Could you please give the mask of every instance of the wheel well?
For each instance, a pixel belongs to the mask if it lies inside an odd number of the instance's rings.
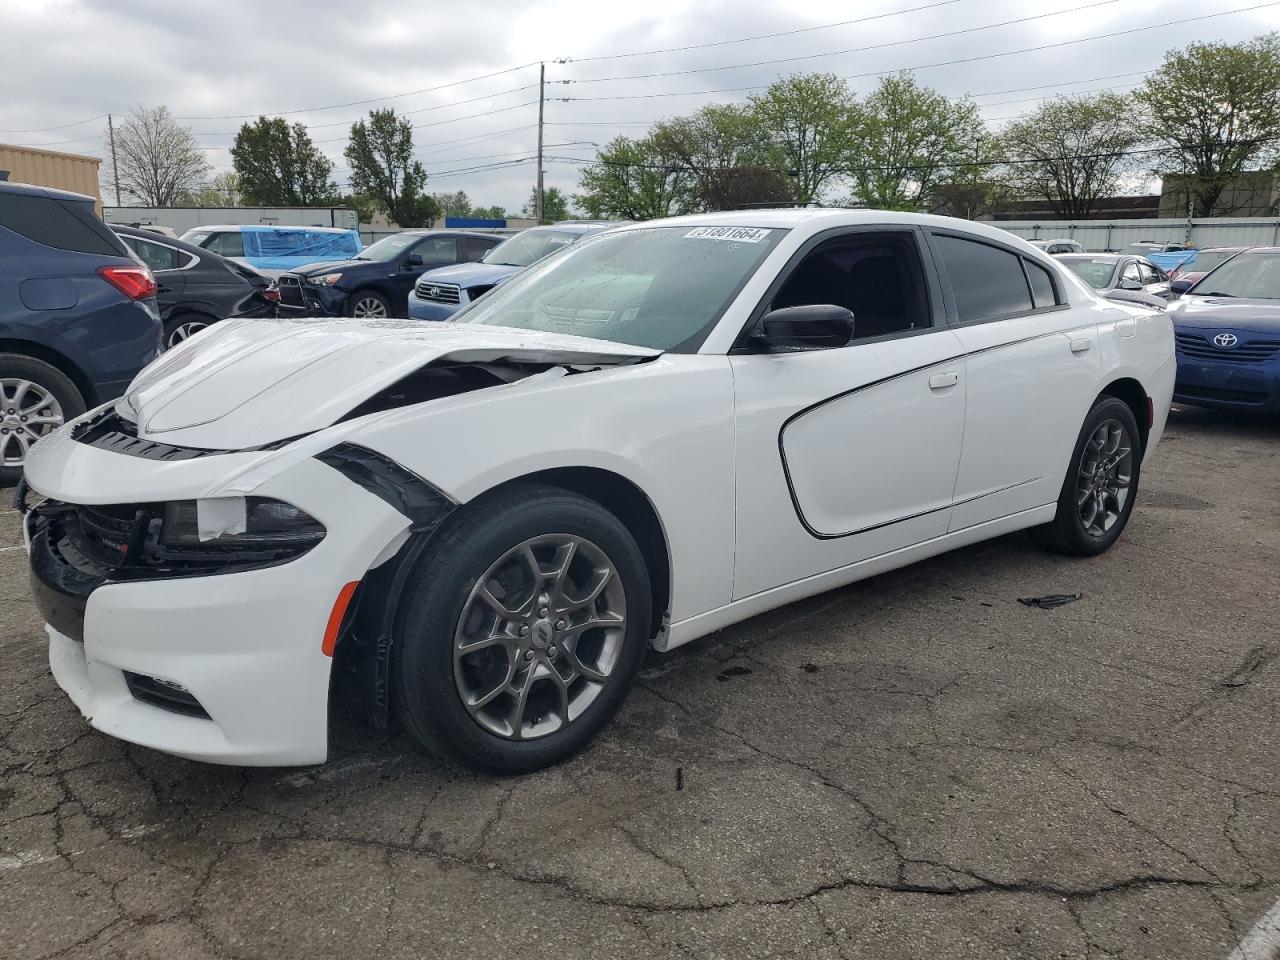
[[[650,576],[653,608],[651,622],[651,635],[656,636],[664,625],[670,604],[671,575],[668,543],[657,513],[649,499],[640,488],[622,476],[603,469],[583,467],[567,467],[547,470],[520,477],[508,482],[536,481],[559,487],[596,501],[619,518],[635,538],[642,552]]]
[[[87,409],[97,405],[98,401],[96,390],[80,368],[64,355],[57,351],[35,342],[20,340],[0,339],[0,353],[15,353],[25,355],[44,362],[54,367],[70,379],[80,393]]]
[[[1129,406],[1138,424],[1142,449],[1146,450],[1150,428],[1150,399],[1141,384],[1133,378],[1122,378],[1114,381],[1102,390],[1101,394],[1116,397]]]

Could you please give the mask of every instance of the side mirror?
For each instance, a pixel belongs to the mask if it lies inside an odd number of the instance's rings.
[[[847,308],[831,304],[811,304],[771,310],[762,317],[752,338],[772,351],[785,352],[835,348],[847,345],[854,336],[854,314]]]
[[[1193,285],[1192,281],[1184,279],[1175,279],[1170,282],[1170,291],[1175,296],[1179,296],[1187,291]]]
[[[405,266],[409,268],[424,266],[424,261],[421,255],[417,253],[411,253],[406,257]]]
[[[1129,279],[1122,279],[1117,288],[1121,290],[1134,291],[1140,291],[1144,289],[1141,283],[1135,280]]]

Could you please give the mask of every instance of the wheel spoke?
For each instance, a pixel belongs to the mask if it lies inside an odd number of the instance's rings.
[[[513,739],[523,739],[523,722],[528,703],[529,695],[533,687],[538,680],[536,667],[527,671],[525,679],[517,694],[511,722],[511,735]]]
[[[603,684],[608,678],[608,674],[600,671],[595,667],[583,661],[578,655],[575,643],[573,651],[566,651],[575,672],[590,681]]]
[[[16,385],[13,397],[6,404],[6,412],[10,406],[20,412],[25,409],[22,404],[25,398],[33,386],[30,381],[23,380],[19,380]],[[37,397],[37,406],[39,401],[43,399],[42,397]]]

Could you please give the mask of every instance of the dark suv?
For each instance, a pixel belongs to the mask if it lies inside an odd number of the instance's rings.
[[[478,260],[506,238],[498,235],[460,231],[428,230],[406,230],[374,242],[350,260],[313,263],[281,275],[278,279],[281,313],[379,318],[407,316],[407,298],[419,276],[427,270]]]
[[[86,409],[120,396],[138,371],[160,353],[161,327],[155,296],[157,286],[149,269],[134,257],[96,215],[91,197],[39,187],[0,181],[0,482],[13,483],[19,478],[30,444]]]

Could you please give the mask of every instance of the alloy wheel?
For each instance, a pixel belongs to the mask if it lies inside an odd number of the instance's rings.
[[[374,297],[365,297],[356,301],[352,311],[352,317],[360,319],[382,319],[388,316],[387,306],[379,299]]]
[[[511,740],[532,740],[566,728],[598,698],[619,660],[626,632],[626,598],[621,579],[607,555],[591,541],[564,533],[531,538],[506,551],[474,585],[465,602],[454,637],[454,679],[466,711],[489,733]]]
[[[32,381],[20,378],[0,378],[0,465],[11,467],[23,465],[31,445],[39,439],[63,424],[66,420],[61,406],[48,389]]]
[[[1094,537],[1104,537],[1120,519],[1130,495],[1133,471],[1133,444],[1127,428],[1117,419],[1107,419],[1096,426],[1085,443],[1078,467],[1076,501],[1082,526],[1086,533]]]
[[[206,328],[209,324],[199,321],[189,321],[179,325],[172,330],[168,338],[167,347],[172,347],[185,340]]]

